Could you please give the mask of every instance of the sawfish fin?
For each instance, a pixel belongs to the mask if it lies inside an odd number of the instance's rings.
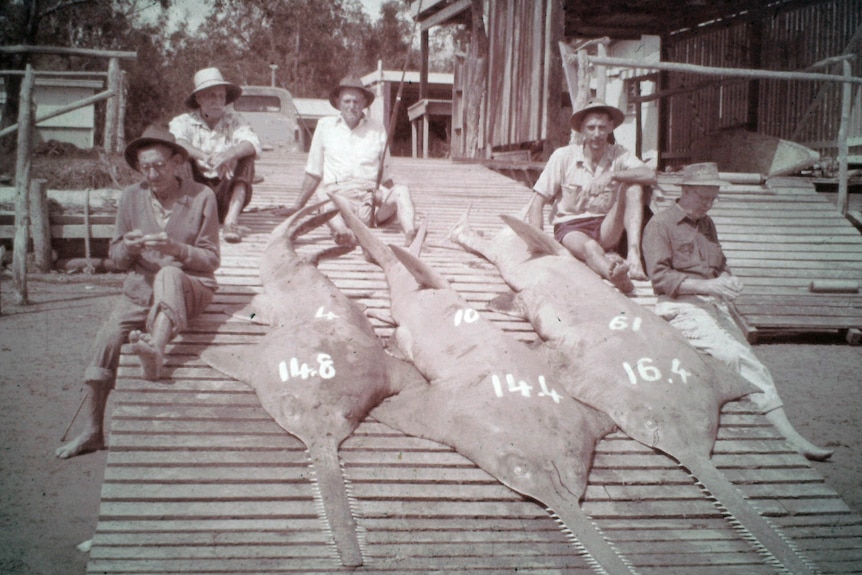
[[[509,292],[497,296],[490,300],[488,307],[493,311],[504,314],[524,319],[528,319],[527,311],[520,295],[514,292]]]
[[[415,256],[409,252],[398,246],[390,245],[391,250],[415,279],[421,289],[451,289],[449,282],[435,270]]]
[[[345,254],[349,253],[355,249],[355,246],[348,245],[342,246],[337,245],[317,252],[307,258],[307,261],[316,267],[319,263],[321,261],[325,259],[333,259]],[[326,212],[334,215],[338,212],[333,210],[332,212]]]
[[[405,359],[398,358],[388,352],[384,354],[387,373],[390,383],[392,393],[399,393],[408,389],[427,387],[428,383],[424,376],[420,373],[413,363]]]
[[[274,305],[270,297],[266,294],[261,293],[254,296],[248,304],[232,307],[225,310],[228,314],[235,318],[261,325],[271,325],[272,319],[272,310]]]
[[[564,255],[569,252],[563,246],[534,226],[524,221],[508,215],[503,214],[499,216],[527,245],[531,253],[538,255]]]
[[[267,243],[267,246],[278,240],[288,238],[293,240],[300,235],[306,233],[323,224],[337,214],[337,210],[330,210],[321,214],[316,215],[296,226],[297,222],[326,203],[328,201],[324,201],[306,206],[287,218],[272,230]]]
[[[427,234],[427,221],[423,220],[419,227],[415,236],[409,247],[409,251],[413,256],[419,257]]]
[[[761,389],[738,374],[717,359],[711,356],[705,355],[702,357],[706,363],[710,364],[715,371],[718,388],[719,397],[723,403],[737,399],[750,394],[762,391]]]
[[[241,381],[252,387],[254,382],[248,381],[250,371],[249,366],[258,364],[257,350],[255,345],[231,345],[227,346],[213,346],[205,348],[200,354],[200,358],[210,366],[236,380]]]
[[[330,200],[339,208],[342,217],[347,225],[353,232],[360,244],[377,264],[385,270],[389,268],[396,263],[395,258],[386,246],[353,212],[348,202],[337,194],[329,193]]]

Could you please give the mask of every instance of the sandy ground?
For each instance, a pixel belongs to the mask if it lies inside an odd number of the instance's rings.
[[[51,276],[29,280],[30,306],[15,306],[11,298],[11,276],[1,275],[2,309],[0,324],[0,454],[0,574],[84,574],[88,557],[75,546],[92,537],[97,522],[100,490],[107,453],[103,451],[63,461],[53,455],[81,399],[80,383],[90,342],[120,291],[120,276]],[[858,391],[862,373],[862,348],[849,346],[839,338],[830,336],[760,344],[755,349],[774,373],[790,417],[800,431],[818,444],[833,446],[836,451],[831,461],[814,465],[854,511],[862,513],[862,457],[859,446],[862,435],[862,395]]]

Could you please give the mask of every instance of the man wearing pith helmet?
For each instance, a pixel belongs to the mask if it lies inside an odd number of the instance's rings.
[[[374,101],[374,93],[365,87],[357,77],[347,77],[330,91],[330,104],[339,111],[339,115],[322,118],[317,124],[310,147],[300,195],[293,206],[278,210],[276,215],[287,216],[302,208],[316,190],[320,201],[328,200],[328,193],[336,193],[347,199],[356,215],[367,225],[384,223],[396,216],[405,235],[405,243],[409,244],[416,234],[414,206],[407,185],[394,183],[390,171],[387,132],[382,124],[368,117],[365,110]],[[336,243],[343,245],[356,245],[355,237],[339,215],[328,222]]]
[[[629,292],[634,288],[631,279],[646,280],[641,261],[641,231],[643,219],[643,186],[655,183],[655,171],[622,146],[612,142],[612,132],[625,120],[622,110],[593,99],[571,116],[571,127],[583,136],[583,144],[575,142],[554,151],[534,187],[534,193],[528,208],[528,221],[541,229],[545,204],[552,204],[551,220],[555,238],[600,276],[610,281],[622,292]],[[625,260],[614,251],[620,242],[624,230],[627,237],[627,256]]]
[[[171,121],[169,127],[180,145],[187,150],[194,179],[210,187],[215,191],[218,202],[219,221],[223,223],[223,237],[229,244],[242,241],[238,220],[239,214],[251,201],[254,176],[254,160],[261,154],[261,145],[258,137],[242,116],[228,107],[242,94],[242,88],[225,80],[218,68],[206,68],[197,72],[194,77],[194,89],[184,102],[191,111],[176,117]]]
[[[718,238],[714,222],[707,214],[718,199],[720,187],[727,183],[720,178],[717,164],[707,162],[686,166],[682,173],[681,197],[672,205],[652,217],[644,232],[644,255],[652,285],[658,298],[654,312],[681,331],[695,348],[714,357],[762,390],[749,396],[752,401],[799,452],[810,459],[821,460],[828,458],[833,451],[812,444],[798,433],[789,421],[769,370],[756,356],[735,319],[739,314],[733,302],[744,288],[742,282],[732,275]]]

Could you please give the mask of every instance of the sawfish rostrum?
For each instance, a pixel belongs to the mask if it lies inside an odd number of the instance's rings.
[[[490,240],[470,229],[466,214],[450,233],[450,240],[494,263],[506,283],[516,292],[515,297],[496,308],[516,311],[530,321],[539,336],[567,355],[581,376],[564,380],[565,392],[610,415],[623,432],[639,442],[667,453],[687,468],[740,525],[744,536],[772,563],[778,563],[793,575],[817,572],[746,499],[744,495],[717,470],[710,459],[718,428],[721,406],[728,401],[759,390],[713,359],[697,352],[677,329],[610,287],[583,263],[571,256],[565,248],[531,225],[511,216],[501,216],[508,226]]]
[[[300,219],[319,206],[310,206],[287,220],[274,231],[261,258],[260,273],[264,292],[254,298],[246,315],[272,327],[258,344],[212,347],[202,352],[202,358],[213,367],[253,387],[264,408],[281,427],[304,442],[308,449],[318,488],[322,512],[331,531],[342,563],[353,568],[363,563],[356,524],[337,451],[341,442],[349,436],[369,411],[404,382],[419,376],[412,366],[388,355],[363,312],[315,267],[318,259],[343,253],[343,248],[333,248],[310,258],[299,257],[293,244],[297,235],[320,224],[338,212],[332,211],[300,223]]]
[[[617,574],[632,573],[628,562],[615,551],[580,507],[579,501],[585,491],[596,442],[615,427],[609,417],[561,392],[565,372],[538,351],[513,338],[476,312],[441,276],[411,253],[397,247],[388,248],[352,214],[339,197],[332,197],[363,248],[383,269],[390,289],[392,317],[396,324],[395,338],[401,351],[408,356],[430,384],[410,387],[383,402],[370,414],[384,423],[406,433],[447,444],[513,490],[542,503],[556,517],[599,572]]]

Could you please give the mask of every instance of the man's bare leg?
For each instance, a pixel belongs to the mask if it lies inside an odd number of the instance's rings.
[[[156,381],[161,378],[161,369],[164,363],[164,357],[166,346],[169,341],[172,328],[171,321],[165,313],[159,313],[154,321],[152,333],[148,334],[139,330],[132,331],[129,335],[129,341],[132,345],[133,352],[138,355],[142,369],[142,377],[147,380]]]
[[[378,221],[382,222],[387,220],[392,217],[393,213],[397,216],[400,225],[405,237],[405,245],[409,247],[417,233],[415,221],[415,208],[407,186],[398,184],[393,186],[390,192],[381,204],[379,211],[379,217]]]
[[[563,239],[563,245],[576,257],[587,264],[587,266],[603,278],[608,280],[623,293],[628,293],[633,290],[634,286],[628,276],[628,265],[618,255],[606,253],[600,244],[582,232],[575,231],[567,234]]]
[[[241,237],[238,226],[238,218],[245,202],[246,194],[246,188],[244,183],[240,182],[234,185],[232,189],[227,213],[224,222],[224,240],[230,243],[237,243],[241,241]]]
[[[447,234],[447,239],[461,246],[470,252],[481,255],[483,250],[478,246],[484,246],[488,241],[483,237],[481,233],[474,230],[469,226],[469,209],[454,225]]]
[[[105,448],[103,428],[104,416],[108,397],[111,387],[110,382],[102,381],[86,381],[85,386],[85,396],[83,402],[83,414],[85,418],[85,429],[77,437],[56,449],[55,453],[58,458],[65,459]]]
[[[627,254],[628,274],[631,279],[638,280],[646,280],[647,276],[643,268],[641,254],[641,234],[643,222],[643,191],[641,186],[631,185],[625,191],[624,225],[627,238]]]

